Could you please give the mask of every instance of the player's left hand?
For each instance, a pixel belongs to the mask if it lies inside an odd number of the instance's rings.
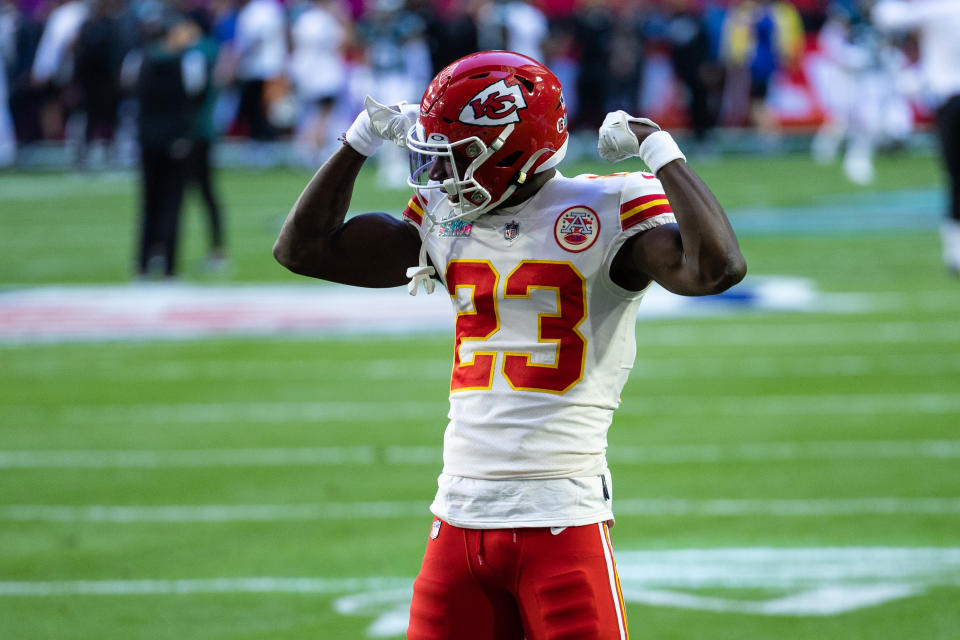
[[[410,128],[415,125],[419,116],[419,106],[404,102],[391,106],[381,104],[368,95],[364,101],[364,106],[370,118],[371,127],[377,135],[385,140],[391,141],[401,147],[405,147],[407,135]]]
[[[647,136],[662,129],[650,119],[632,116],[621,110],[607,114],[599,130],[598,151],[601,158],[611,163],[639,155],[640,145]]]

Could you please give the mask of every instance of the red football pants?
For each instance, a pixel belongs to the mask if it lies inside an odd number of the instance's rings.
[[[415,582],[407,639],[413,640],[546,640],[553,638],[595,640],[627,640],[626,619],[607,526],[602,523],[568,528],[555,535],[547,528],[477,530],[458,528],[435,518],[434,529],[439,535],[429,538],[421,570]]]

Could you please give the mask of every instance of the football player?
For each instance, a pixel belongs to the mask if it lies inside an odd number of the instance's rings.
[[[919,39],[921,84],[936,107],[936,122],[942,160],[947,176],[947,216],[941,227],[942,253],[944,264],[952,275],[960,277],[960,64],[960,39],[956,36],[960,30],[960,3],[943,0],[915,0],[911,2],[900,0],[884,0],[875,5],[872,11],[872,18],[879,30],[891,32],[914,32]]]
[[[635,332],[637,305],[652,281],[683,295],[707,295],[723,291],[744,277],[745,263],[728,220],[712,192],[688,166],[673,138],[650,121],[619,112],[609,114],[600,130],[599,155],[611,162],[639,156],[651,171],[565,177],[556,168],[567,148],[567,115],[558,79],[544,65],[522,55],[500,51],[472,54],[444,68],[429,85],[418,108],[405,105],[386,107],[370,99],[345,136],[345,143],[317,172],[292,208],[273,250],[278,261],[295,273],[362,287],[392,287],[408,282],[411,293],[440,284],[450,297],[456,317],[449,418],[444,438],[444,460],[425,557],[414,587],[408,639],[468,639],[627,638],[625,614],[610,542],[612,482],[605,458],[606,434],[636,353]],[[385,139],[409,147],[412,160],[410,183],[416,190],[399,219],[379,212],[344,219],[359,169]]]

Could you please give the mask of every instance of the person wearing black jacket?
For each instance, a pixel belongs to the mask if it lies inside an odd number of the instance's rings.
[[[112,143],[117,124],[118,110],[121,97],[120,82],[120,67],[123,53],[120,47],[119,24],[116,18],[116,0],[99,0],[93,4],[93,12],[81,28],[74,46],[74,80],[80,92],[81,105],[86,115],[86,127],[83,143],[79,145],[79,164],[84,165],[91,150],[89,146],[96,141],[106,147]]]
[[[187,51],[199,35],[193,22],[182,20],[172,25],[163,36],[145,48],[137,82],[136,91],[139,103],[139,139],[141,148],[142,210],[137,275],[142,278],[153,276],[159,271],[162,276],[172,279],[176,274],[176,255],[181,207],[188,163],[193,146],[196,113],[207,79],[205,58],[202,53]]]

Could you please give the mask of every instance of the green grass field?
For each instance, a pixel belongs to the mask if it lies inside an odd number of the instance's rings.
[[[845,183],[838,168],[813,166],[806,158],[727,158],[696,166],[730,212],[752,274],[809,277],[820,291],[857,304],[841,311],[753,312],[638,322],[639,357],[609,437],[618,521],[613,531],[634,639],[952,639],[960,634],[960,284],[941,269],[935,218],[907,215],[902,225],[870,225],[875,209],[939,197],[940,173],[934,158],[880,158],[877,185],[865,190]],[[0,344],[0,638],[278,639],[396,637],[427,536],[444,422],[451,340],[443,334],[392,336],[235,338],[214,340]],[[135,228],[136,184],[131,176],[0,173],[0,282],[5,288],[128,281]],[[297,282],[271,261],[270,248],[286,211],[309,176],[302,171],[223,172],[232,273],[211,277],[202,272],[204,229],[192,198],[184,230],[183,273],[189,283]],[[352,209],[399,211],[408,195],[376,189],[373,174],[364,174]],[[564,170],[568,174],[606,169],[586,165]],[[847,228],[842,216],[859,216],[865,223]]]

